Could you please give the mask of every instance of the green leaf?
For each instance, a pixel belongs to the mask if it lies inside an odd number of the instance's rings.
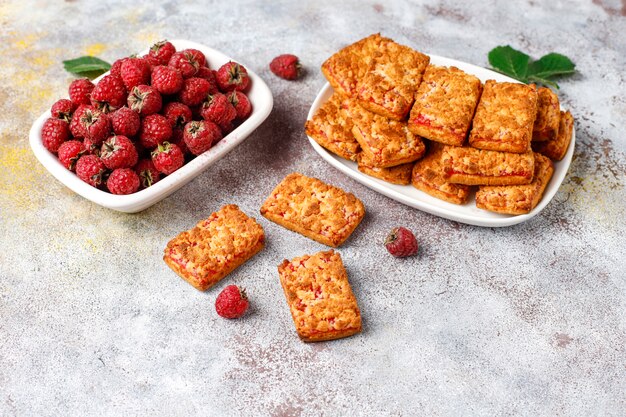
[[[555,82],[544,78],[538,77],[534,75],[529,75],[528,77],[528,81],[531,82],[542,84],[546,86],[550,86],[556,88],[556,89],[560,89],[559,85]]]
[[[63,61],[64,67],[68,72],[82,76],[86,76],[90,78],[94,78],[110,69],[111,65],[105,61],[93,56],[84,56],[77,58]]]
[[[489,62],[492,67],[498,71],[504,74],[523,82],[527,82],[527,76],[529,60],[530,60],[529,56],[507,45],[505,46],[499,46],[491,50],[488,55]]]
[[[550,53],[545,55],[538,60],[531,63],[528,69],[528,75],[531,75],[540,79],[547,79],[555,76],[571,74],[575,72],[575,64],[566,56],[556,53]]]

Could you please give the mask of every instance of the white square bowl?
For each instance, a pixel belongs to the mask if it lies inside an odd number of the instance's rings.
[[[252,105],[252,113],[246,120],[208,151],[198,156],[170,175],[163,178],[152,186],[129,195],[115,195],[91,186],[80,179],[72,172],[64,167],[59,161],[56,155],[49,152],[42,144],[41,131],[44,121],[52,116],[48,110],[37,118],[30,129],[29,141],[34,154],[44,167],[58,180],[73,191],[85,198],[99,205],[122,212],[133,213],[141,211],[151,206],[179,189],[193,179],[211,165],[223,157],[239,144],[259,126],[269,115],[273,107],[273,97],[270,90],[263,80],[243,63],[236,61],[242,64],[247,69],[251,82],[247,95]],[[177,50],[192,48],[199,50],[205,54],[209,67],[216,69],[230,61],[235,61],[223,53],[201,44],[185,40],[170,40]],[[147,49],[139,54],[147,53]]]

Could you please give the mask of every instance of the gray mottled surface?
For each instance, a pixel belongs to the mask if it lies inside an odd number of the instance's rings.
[[[625,55],[626,5],[617,1],[494,2],[358,2],[174,2],[32,1],[0,2],[0,51],[2,56],[0,102],[0,416],[201,415],[205,416],[422,415],[624,416],[626,412],[626,246],[625,242],[626,112]],[[322,61],[340,47],[377,31],[423,51],[486,66],[486,53],[497,44],[512,44],[536,57],[554,50],[572,57],[580,72],[561,83],[560,98],[575,115],[578,142],[574,162],[560,191],[545,211],[527,223],[504,229],[477,228],[440,219],[379,196],[328,166],[308,145],[302,127],[311,102],[324,81],[318,69]],[[109,60],[139,50],[162,38],[185,38],[207,44],[244,62],[266,79],[275,96],[275,108],[266,123],[233,152],[173,196],[137,215],[126,215],[98,207],[64,188],[38,164],[27,145],[27,131],[33,119],[64,93],[69,80],[59,61],[88,52]],[[296,169],[354,192],[366,204],[368,215],[341,252],[363,314],[364,333],[345,340],[308,345],[297,339],[275,270],[281,259],[321,250],[325,247],[261,219],[267,235],[267,248],[208,293],[199,293],[172,273],[161,260],[162,249],[170,238],[228,202],[255,216],[265,196],[282,177]],[[213,304],[219,289],[230,283],[245,285],[252,299],[252,312],[240,321],[226,321],[215,315]],[[422,246],[419,257],[404,260],[391,259],[379,242],[397,224],[414,229]],[[300,82],[277,80],[266,67],[272,57],[286,51],[300,55],[309,73]]]

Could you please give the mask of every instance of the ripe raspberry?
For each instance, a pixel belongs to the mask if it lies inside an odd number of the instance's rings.
[[[120,70],[120,75],[125,87],[127,91],[131,91],[135,86],[148,84],[150,80],[151,70],[150,64],[142,58],[130,58],[122,63]]]
[[[112,194],[123,195],[131,194],[137,191],[140,185],[140,178],[134,170],[129,168],[119,168],[112,171],[106,182],[106,185],[108,189]]]
[[[89,155],[84,155],[79,158],[76,164],[76,173],[79,178],[85,182],[95,187],[97,187],[103,183],[105,172],[106,174],[106,168],[103,162],[97,156],[88,154]]]
[[[172,135],[172,129],[168,120],[163,116],[159,114],[153,114],[147,116],[143,119],[139,133],[140,144],[147,149],[153,149],[158,145],[170,139]]]
[[[241,289],[235,285],[227,285],[220,293],[216,299],[215,306],[217,314],[224,318],[231,319],[239,318],[243,316],[249,307],[249,301],[245,289]]]
[[[164,142],[157,147],[151,154],[153,162],[157,170],[167,175],[173,173],[184,165],[184,156],[180,148],[176,145],[168,142]]]
[[[141,159],[134,168],[135,172],[138,174],[140,180],[140,184],[142,188],[147,188],[160,180],[161,174],[156,168],[153,163],[151,159]]]
[[[95,86],[88,78],[83,78],[74,80],[70,85],[68,91],[70,100],[77,106],[83,104],[87,105],[91,104],[91,100],[90,96]]]
[[[41,133],[42,141],[44,147],[53,153],[57,153],[61,144],[70,139],[70,133],[69,124],[64,120],[53,118],[49,118],[44,122]]]
[[[284,54],[279,56],[278,56],[272,60],[269,66],[271,71],[277,76],[287,80],[294,80],[299,77],[301,70],[301,65],[297,56],[290,54]]]
[[[184,133],[184,141],[191,153],[195,155],[199,155],[211,148],[211,146],[222,138],[221,131],[217,125],[209,121],[194,121],[190,122],[185,126]]]
[[[191,153],[184,140],[184,126],[181,128],[173,128],[173,133],[172,137],[169,142],[178,146],[181,150],[184,156],[191,154]]]
[[[168,66],[160,65],[153,68],[151,79],[151,84],[159,93],[167,95],[177,93],[183,88],[183,79],[182,75],[178,69]]]
[[[77,139],[83,138],[85,135],[85,128],[81,121],[81,119],[86,110],[94,110],[93,106],[83,104],[78,107],[74,112],[69,126],[72,136]]]
[[[172,128],[183,128],[193,117],[191,109],[187,106],[179,102],[170,102],[163,107],[162,113],[168,120]]]
[[[61,119],[69,123],[71,120],[72,115],[77,106],[69,99],[60,99],[52,105],[51,110],[51,114],[53,118]]]
[[[201,114],[203,119],[213,122],[221,126],[223,125],[227,125],[233,121],[237,116],[237,111],[225,95],[221,93],[216,93],[212,95],[208,95],[202,105]]]
[[[223,92],[228,92],[234,90],[243,91],[247,89],[250,81],[247,71],[242,65],[231,61],[219,68],[216,74],[216,78],[219,88]]]
[[[144,55],[141,58],[149,64],[151,71],[157,66],[162,65],[160,61],[155,57],[152,56],[148,54]]]
[[[86,154],[90,154],[95,155],[99,157],[100,156],[101,142],[100,143],[96,143],[92,141],[92,140],[88,138],[84,138],[83,141],[83,145]]]
[[[237,119],[241,121],[246,119],[250,114],[252,110],[251,104],[247,96],[243,93],[239,91],[234,91],[229,93],[227,97],[229,101],[235,109],[237,114]]]
[[[98,146],[108,137],[111,131],[110,119],[109,119],[108,115],[98,110],[88,108],[81,114],[79,122],[84,126],[84,137],[89,140],[94,144]]]
[[[128,137],[132,137],[136,135],[140,129],[141,123],[140,117],[138,113],[125,106],[108,115],[109,116],[113,132],[117,135],[122,135]]]
[[[125,136],[117,135],[107,139],[102,145],[100,153],[100,158],[108,169],[129,168],[135,165],[138,159],[138,153],[132,141]]]
[[[178,100],[184,104],[191,107],[202,103],[202,102],[208,94],[211,87],[209,82],[207,80],[200,78],[192,77],[184,80],[183,87],[178,94]]]
[[[162,98],[158,91],[149,85],[140,85],[133,87],[127,99],[128,107],[140,114],[142,116],[146,116],[160,111],[162,106]]]
[[[164,40],[154,44],[150,49],[149,56],[154,58],[162,65],[167,65],[172,56],[176,51],[176,50],[172,43]]]
[[[127,94],[124,84],[121,78],[111,74],[110,74],[103,77],[94,88],[91,94],[91,103],[97,108],[107,113],[121,107],[126,104]]]
[[[418,250],[418,243],[413,233],[409,230],[403,227],[395,228],[390,232],[385,241],[385,246],[390,254],[396,257],[405,257],[415,255]]]
[[[61,144],[61,145],[58,149],[58,158],[61,164],[69,170],[74,172],[76,163],[81,156],[85,153],[85,149],[83,143],[77,140],[70,140]]]
[[[124,57],[115,61],[112,65],[110,70],[110,74],[121,78],[121,68],[124,62],[131,58],[129,57]]]
[[[211,87],[210,86],[209,94],[213,94],[219,91],[215,74],[216,72],[207,67],[201,67],[196,74],[195,77],[204,79],[208,81]]]
[[[180,70],[184,78],[188,78],[194,76],[197,72],[199,68],[206,65],[206,59],[203,53],[194,49],[187,49],[185,50],[174,53],[169,60],[168,65],[177,69]]]

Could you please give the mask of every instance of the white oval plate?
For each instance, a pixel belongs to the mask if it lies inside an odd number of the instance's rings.
[[[565,156],[562,161],[553,163],[555,170],[552,178],[546,188],[542,199],[539,203],[530,213],[522,215],[510,215],[495,213],[479,209],[475,205],[474,194],[465,205],[457,205],[440,200],[409,185],[395,185],[364,174],[359,171],[355,162],[344,159],[331,153],[319,145],[313,138],[309,137],[309,141],[315,150],[330,164],[352,178],[366,186],[388,197],[410,206],[440,217],[472,225],[487,227],[501,227],[514,225],[530,219],[542,211],[555,195],[564,179],[570,165],[574,151],[575,135],[574,130],[571,143]],[[443,66],[454,66],[468,73],[477,76],[483,83],[490,78],[498,81],[519,82],[511,78],[484,68],[452,59],[429,54],[432,64]],[[320,106],[329,99],[333,92],[332,87],[327,82],[319,92],[308,113],[308,119],[311,119]]]
[[[46,119],[50,117],[50,110],[43,113],[33,124],[30,130],[29,139],[31,147],[36,157],[49,172],[67,187],[83,197],[95,203],[108,208],[124,212],[132,213],[142,211],[171,194],[193,179],[211,165],[223,157],[246,138],[251,133],[268,117],[273,107],[273,97],[271,91],[261,78],[243,63],[247,70],[251,80],[251,85],[247,94],[252,106],[252,113],[243,123],[226,136],[216,145],[206,152],[198,156],[170,175],[165,177],[152,186],[129,195],[114,195],[91,186],[81,180],[72,172],[63,167],[55,155],[51,153],[43,146],[41,138],[41,129]],[[208,64],[213,70],[230,61],[237,61],[218,51],[201,44],[186,40],[171,40],[170,42],[179,50],[192,48],[197,49],[205,54]],[[149,52],[147,48],[138,55],[143,55]]]

